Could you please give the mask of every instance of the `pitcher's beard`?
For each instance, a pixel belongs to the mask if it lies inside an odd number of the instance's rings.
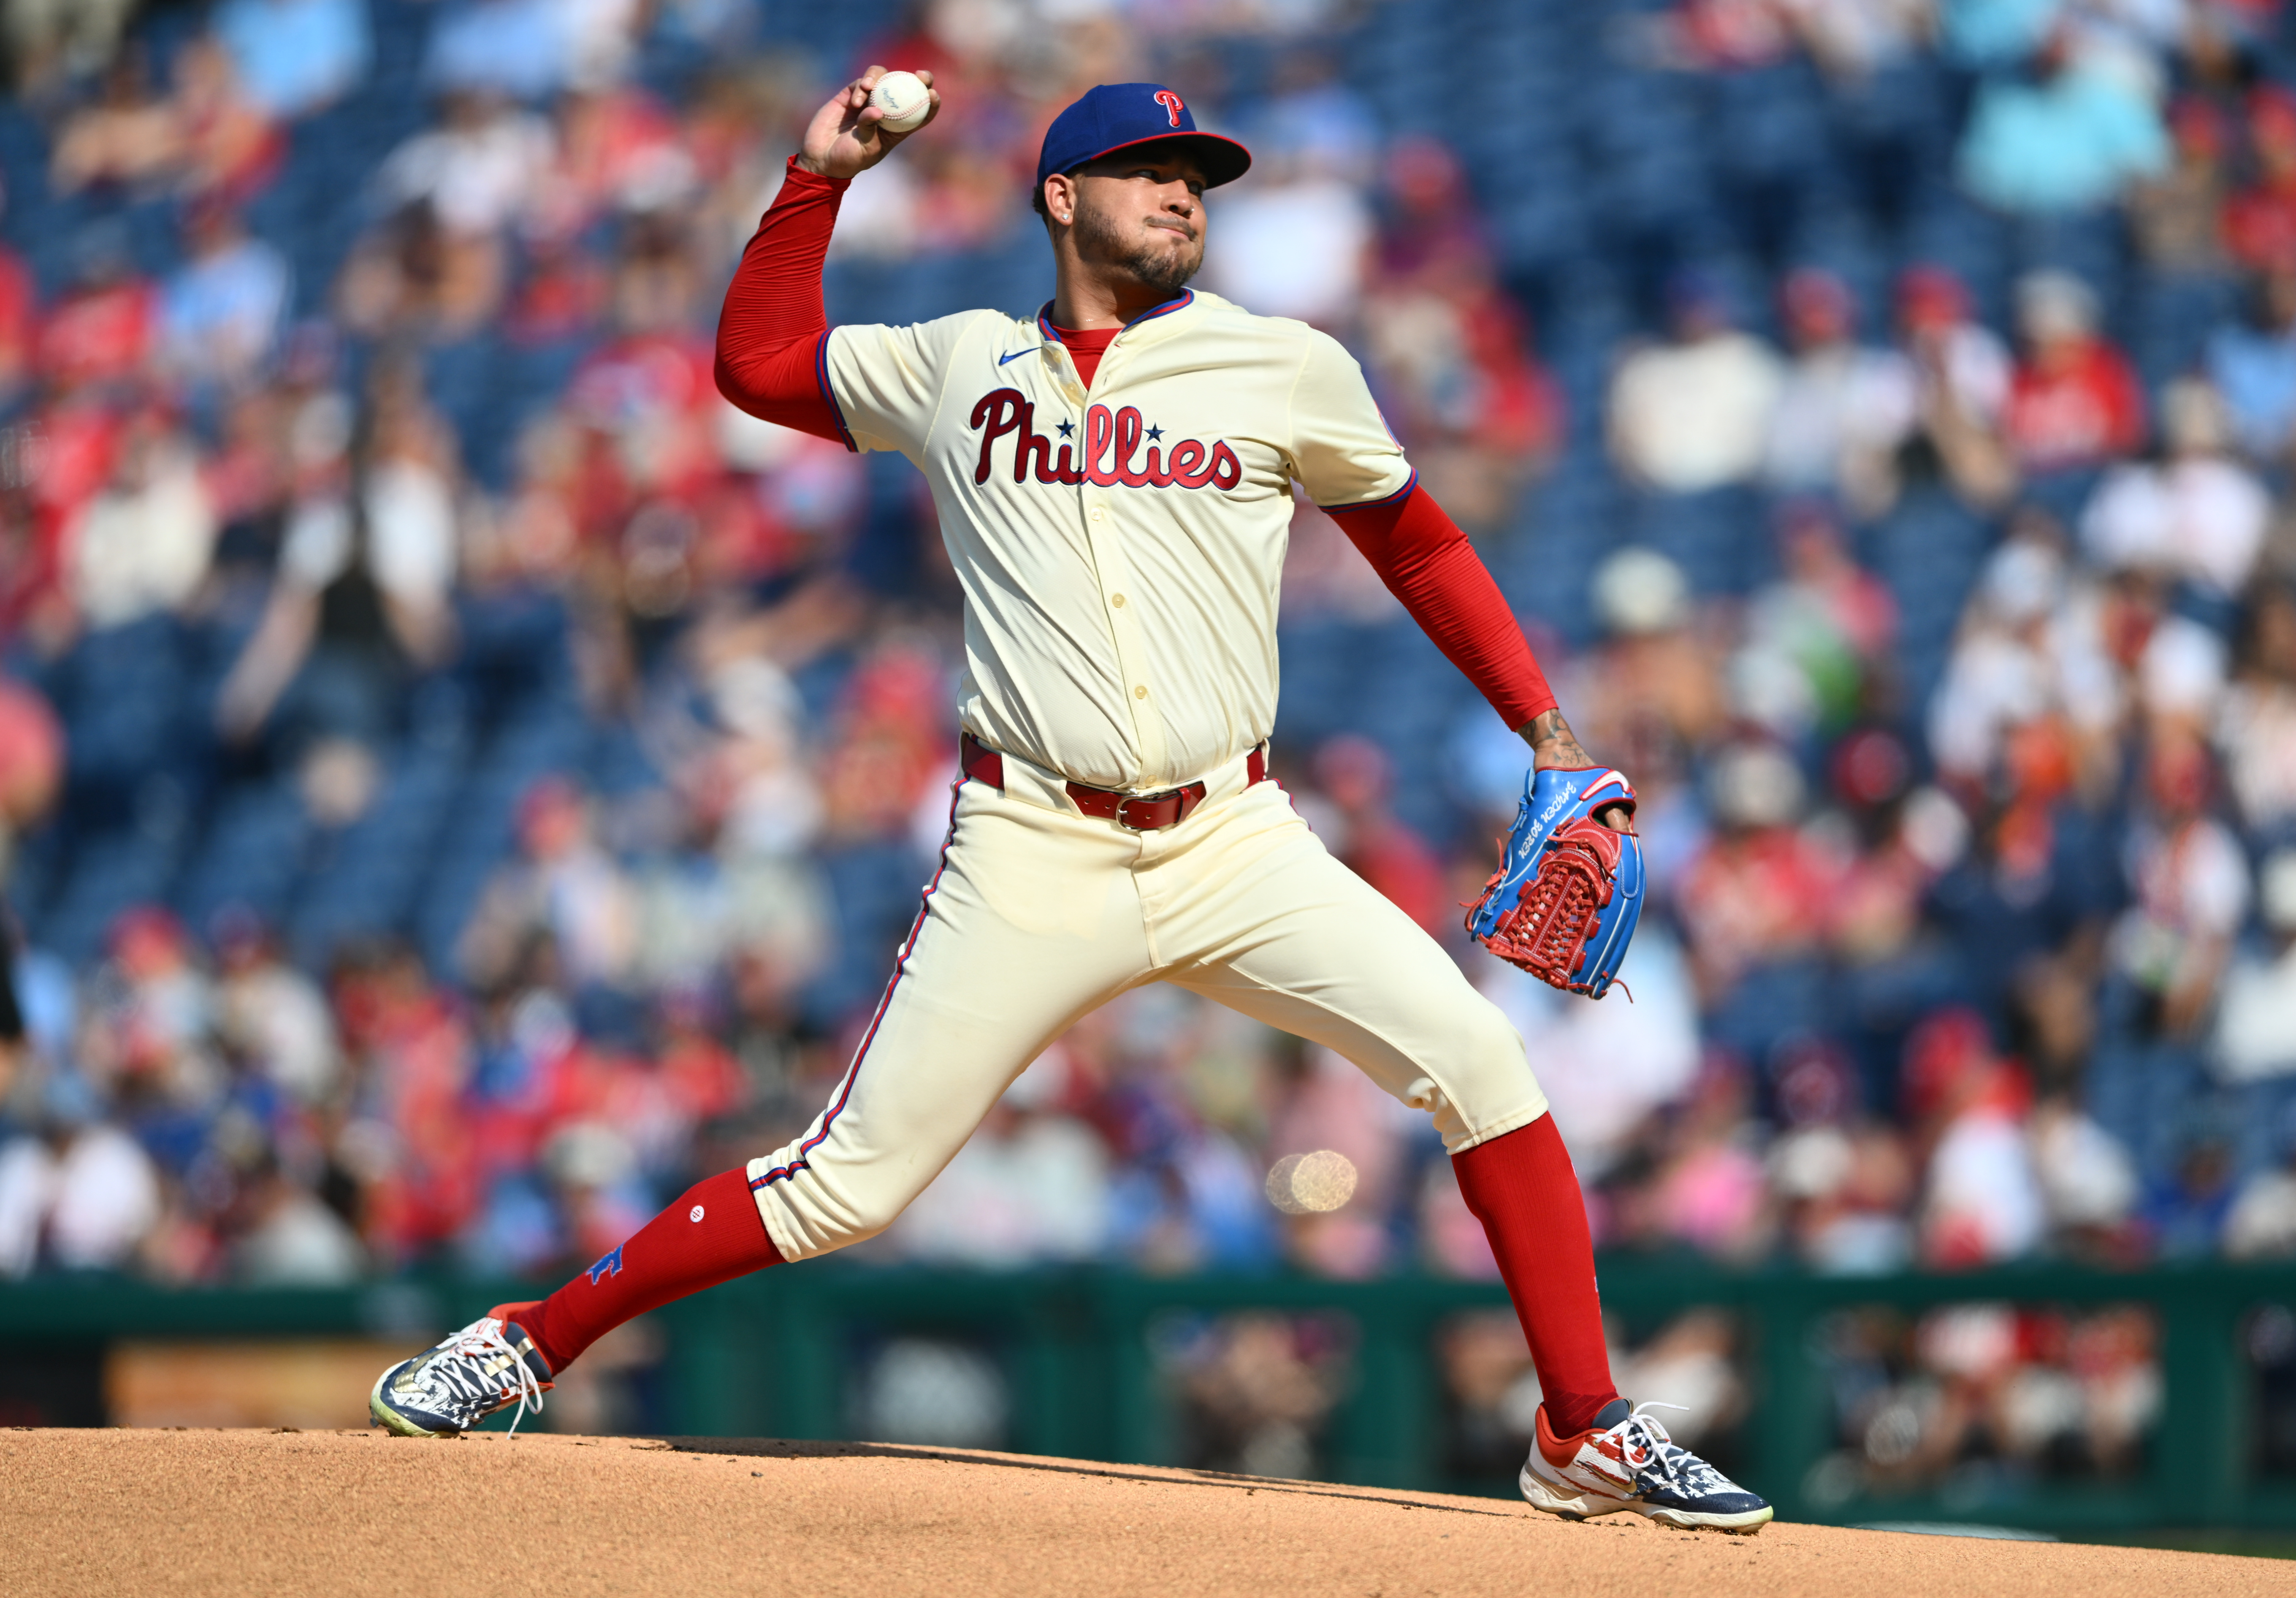
[[[1201,237],[1189,248],[1175,251],[1130,247],[1099,214],[1080,211],[1076,221],[1076,244],[1079,257],[1085,260],[1109,263],[1119,266],[1144,286],[1168,297],[1177,296],[1201,266],[1203,254]]]

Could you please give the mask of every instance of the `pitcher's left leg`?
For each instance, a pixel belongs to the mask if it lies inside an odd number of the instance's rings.
[[[1168,979],[1275,1027],[1326,1045],[1360,1067],[1393,1096],[1433,1114],[1468,1205],[1484,1226],[1526,1334],[1554,1423],[1567,1432],[1581,1431],[1616,1394],[1611,1377],[1583,1196],[1518,1037],[1501,1013],[1467,982],[1449,956],[1406,915],[1315,845],[1319,859],[1288,863],[1283,876],[1315,891],[1295,908],[1293,899],[1227,959],[1177,971]]]
[[[1674,1525],[1750,1532],[1771,1518],[1769,1507],[1669,1440],[1656,1422],[1617,1397],[1611,1377],[1583,1195],[1513,1028],[1469,983],[1447,954],[1395,906],[1332,857],[1271,785],[1261,785],[1206,818],[1218,828],[1143,876],[1143,896],[1172,981],[1279,1028],[1325,1045],[1357,1064],[1393,1095],[1433,1113],[1470,1208],[1483,1224],[1525,1332],[1545,1394],[1536,1444],[1520,1479],[1533,1505],[1573,1519],[1627,1511]]]
[[[1390,901],[1329,855],[1301,823],[1254,816],[1220,852],[1226,869],[1200,874],[1242,890],[1226,915],[1249,906],[1257,923],[1210,944],[1202,964],[1170,979],[1279,1028],[1325,1045],[1359,1066],[1392,1095],[1432,1113],[1467,1205],[1483,1225],[1530,1347],[1551,1422],[1567,1436],[1585,1430],[1616,1395],[1611,1374],[1583,1194],[1518,1035],[1496,1007],[1474,989],[1448,954]]]
[[[1578,1430],[1613,1397],[1582,1197],[1519,1037],[1496,1007],[1473,989],[1447,953],[1393,904],[1332,857],[1271,785],[1242,796],[1218,821],[1220,830],[1145,875],[1142,888],[1161,950],[1178,957],[1164,979],[1341,1053],[1397,1098],[1431,1113],[1471,1207],[1483,1223],[1522,1321],[1549,1404],[1563,1408],[1558,1422]]]

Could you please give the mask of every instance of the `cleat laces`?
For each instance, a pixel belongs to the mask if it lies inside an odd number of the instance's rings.
[[[1674,1442],[1661,1423],[1645,1411],[1666,1408],[1686,1411],[1687,1406],[1654,1401],[1638,1403],[1617,1430],[1623,1461],[1634,1471],[1637,1487],[1650,1476],[1693,1498],[1731,1489],[1731,1483],[1702,1458]]]
[[[456,1419],[466,1427],[511,1402],[504,1374],[513,1373],[519,1407],[509,1431],[513,1437],[530,1404],[537,1415],[544,1407],[541,1381],[526,1361],[506,1339],[503,1322],[488,1317],[472,1324],[439,1347],[417,1374],[431,1381]]]

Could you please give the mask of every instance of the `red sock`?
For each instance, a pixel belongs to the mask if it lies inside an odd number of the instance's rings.
[[[543,1301],[520,1309],[517,1317],[555,1374],[608,1331],[662,1305],[782,1261],[767,1233],[742,1168],[734,1168],[700,1182],[613,1250]]]
[[[1611,1377],[1584,1201],[1570,1158],[1550,1114],[1455,1156],[1453,1164],[1464,1201],[1485,1229],[1527,1339],[1540,1381],[1549,1427],[1561,1438],[1587,1430],[1598,1411],[1618,1396]]]

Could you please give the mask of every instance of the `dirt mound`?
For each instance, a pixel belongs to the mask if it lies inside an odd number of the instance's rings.
[[[1624,1517],[1573,1526],[1503,1502],[1016,1456],[864,1445],[475,1435],[457,1441],[406,1441],[376,1432],[0,1430],[0,1589],[14,1594],[200,1592],[430,1594],[1033,1594],[1365,1595],[1551,1594],[1841,1598],[1885,1594],[2155,1598],[2162,1593],[2296,1594],[2296,1564],[2209,1555],[1775,1526],[1753,1538],[1668,1532]]]

